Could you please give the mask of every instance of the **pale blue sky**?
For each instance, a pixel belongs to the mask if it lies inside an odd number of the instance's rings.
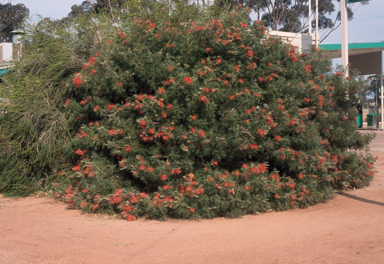
[[[349,42],[375,42],[384,41],[384,0],[371,0],[370,4],[365,6],[360,6],[355,13],[354,19],[348,23],[349,32]],[[51,17],[57,19],[64,17],[71,11],[71,6],[75,4],[81,4],[83,0],[12,0],[12,4],[23,3],[30,9],[31,15],[39,14],[43,17]],[[322,43],[324,44],[341,43],[341,33],[340,28],[330,34],[330,36]],[[337,10],[339,8],[339,4],[335,1]],[[354,4],[354,9],[360,4]]]

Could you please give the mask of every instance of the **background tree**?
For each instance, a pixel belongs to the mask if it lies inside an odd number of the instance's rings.
[[[74,18],[79,16],[80,15],[86,15],[93,11],[94,9],[94,4],[93,4],[89,1],[84,1],[79,5],[74,5],[71,7],[71,11],[68,15],[69,18]]]
[[[380,76],[381,75],[378,74],[370,76],[367,79],[368,83],[360,90],[360,96],[363,104],[370,103],[376,103],[376,99],[378,99],[377,101],[377,105],[380,106],[381,102],[380,98],[376,98],[380,88]]]
[[[0,3],[0,42],[8,42],[12,40],[12,36],[11,32],[19,27],[23,20],[23,19],[29,15],[29,9],[23,4],[19,4],[13,5],[13,4],[9,2],[7,3]]]
[[[232,0],[226,1],[235,7],[239,3],[252,9],[253,11],[250,15],[251,20],[264,20],[265,26],[271,30],[277,30],[290,32],[303,33],[308,32],[309,21],[308,16],[308,0]],[[324,40],[329,34],[340,26],[340,11],[336,15],[335,12],[340,9],[335,7],[341,0],[337,0],[337,4],[334,0],[319,0],[319,29],[326,30],[320,41]],[[359,6],[368,4],[368,1],[364,1],[357,4],[349,4],[347,9],[348,13],[348,19],[352,21],[354,13]],[[316,2],[315,0],[311,0],[312,16],[312,28],[315,28],[315,19]]]

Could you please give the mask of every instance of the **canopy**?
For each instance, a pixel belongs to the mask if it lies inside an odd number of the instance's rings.
[[[358,69],[362,75],[375,74],[382,74],[382,51],[384,51],[384,41],[381,42],[359,43],[349,43],[348,46],[349,61],[350,65],[350,69]],[[332,57],[331,58],[341,58],[341,44],[322,44],[318,47],[326,51],[324,52]]]

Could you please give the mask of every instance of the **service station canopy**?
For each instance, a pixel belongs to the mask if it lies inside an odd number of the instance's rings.
[[[380,42],[364,43],[349,43],[348,46],[349,62],[349,66],[350,70],[358,69],[361,75],[378,74],[382,74],[382,51],[384,51],[384,41]],[[331,58],[341,58],[341,44],[320,44],[319,48],[323,49]]]

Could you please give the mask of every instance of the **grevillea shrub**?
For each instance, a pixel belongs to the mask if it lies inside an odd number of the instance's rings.
[[[69,157],[79,160],[66,171],[67,180],[60,184],[55,195],[65,197],[69,203],[88,211],[119,213],[130,221],[140,217],[210,218],[220,216],[233,217],[270,210],[285,210],[292,207],[305,207],[331,198],[334,190],[350,186],[359,187],[367,185],[372,178],[373,156],[357,151],[365,148],[374,136],[356,132],[355,94],[357,85],[353,78],[348,80],[340,73],[333,74],[328,60],[318,51],[301,54],[278,38],[265,35],[264,26],[257,22],[250,26],[242,10],[236,10],[213,19],[203,17],[193,22],[183,24],[176,29],[165,23],[137,19],[120,26],[126,29],[117,31],[115,37],[105,40],[100,49],[73,79],[72,97],[65,100],[65,106],[77,117],[78,133],[66,147]]]

